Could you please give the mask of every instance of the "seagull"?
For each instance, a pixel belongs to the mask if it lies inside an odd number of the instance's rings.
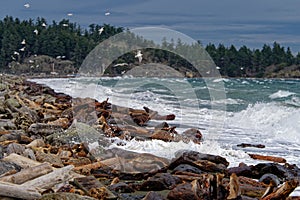
[[[216,69],[218,70],[222,69],[218,66],[216,66]]]
[[[22,51],[25,51],[25,47],[24,47],[18,50]]]
[[[14,55],[19,55],[19,52],[15,51],[14,50]]]
[[[23,39],[21,43],[23,45],[27,44],[26,43],[25,39]]]
[[[47,26],[46,23],[42,23],[42,26],[45,27]]]
[[[106,13],[105,11],[105,16],[109,16],[111,14],[108,10]]]
[[[97,31],[99,31],[99,35],[101,35],[104,30],[104,27],[102,27]]]
[[[29,8],[31,6],[29,5],[31,4],[28,3],[24,4],[25,9],[26,8]]]
[[[66,27],[70,26],[69,25],[65,23],[63,24],[61,25],[65,27]]]
[[[141,50],[138,50],[136,56],[135,54],[135,58],[138,58],[139,59],[139,63],[141,63],[141,62],[143,58],[142,59],[143,53],[142,55]]]
[[[33,32],[37,35],[38,35],[38,30],[36,28]]]
[[[73,13],[69,13],[66,15],[70,16],[73,16]]]

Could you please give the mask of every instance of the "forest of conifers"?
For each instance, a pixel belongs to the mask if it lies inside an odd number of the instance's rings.
[[[75,68],[80,66],[82,62],[89,52],[102,41],[125,30],[121,27],[115,27],[108,24],[98,25],[92,24],[87,28],[82,28],[77,24],[64,19],[59,22],[54,21],[50,24],[43,18],[24,20],[8,16],[0,21],[0,71],[7,71],[9,65],[13,62],[21,63],[27,58],[34,55],[45,55],[56,58],[72,61]],[[220,70],[221,75],[232,77],[262,77],[266,76],[266,72],[270,73],[285,72],[284,69],[290,69],[290,77],[298,77],[299,73],[292,73],[299,70],[300,58],[300,53],[294,55],[289,47],[282,47],[279,43],[275,42],[272,44],[264,44],[261,49],[250,49],[246,46],[242,46],[237,48],[233,45],[228,47],[221,44],[216,45],[211,43],[204,47]],[[151,61],[161,62],[169,64],[182,62],[178,56],[169,56],[167,53],[163,54],[157,49]],[[131,56],[126,56],[120,60],[128,63],[133,62],[134,54]],[[180,48],[178,41],[173,44],[168,43],[167,45],[172,45],[176,48]],[[103,32],[98,32],[103,26]],[[143,60],[147,60],[146,56]]]

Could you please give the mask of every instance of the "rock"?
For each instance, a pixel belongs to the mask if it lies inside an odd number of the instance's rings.
[[[154,176],[150,177],[145,181],[142,184],[140,188],[140,190],[150,191],[152,190],[157,191],[169,189],[173,189],[176,185],[182,182],[181,179],[168,173],[162,173],[160,174],[155,174]]]
[[[114,191],[120,193],[130,193],[134,192],[134,189],[129,185],[123,182],[120,182],[109,186],[108,189],[112,191]]]
[[[254,144],[243,143],[239,144],[236,146],[244,148],[247,147],[263,148],[265,148],[265,145],[259,144]]]
[[[277,163],[260,163],[254,166],[251,166],[252,176],[251,178],[255,178],[257,179],[261,178],[264,174],[271,174],[269,173],[276,175],[279,179],[284,180],[291,180],[295,178],[299,177],[299,169],[297,168],[288,168],[285,164],[284,166]]]
[[[234,167],[228,168],[228,173],[230,174],[234,173],[238,176],[243,176],[250,177],[252,176],[252,172],[251,167],[243,163],[240,163],[238,167]]]
[[[280,180],[279,179],[276,175],[268,173],[266,174],[264,174],[259,180],[259,181],[264,183],[268,185],[272,182],[271,181],[276,184],[274,185],[277,186],[280,184]]]
[[[202,172],[201,170],[196,167],[194,167],[188,164],[181,164],[179,165],[175,168],[173,169],[172,173],[177,174],[181,174],[183,172],[188,172],[197,174],[201,174]]]
[[[26,147],[31,148],[36,148],[45,146],[44,140],[42,139],[36,139],[34,140],[30,143],[27,145],[26,146]]]
[[[8,119],[0,119],[0,131],[1,129],[4,130],[13,130],[17,129],[16,125],[14,124],[12,120]]]
[[[9,132],[1,136],[0,137],[0,142],[6,141],[13,140],[21,141],[22,136],[26,136],[24,131],[22,130],[10,130]]]
[[[1,160],[0,161],[0,175],[1,175],[11,172],[17,172],[21,170],[21,167],[13,163]]]
[[[9,98],[5,100],[4,105],[12,111],[15,112],[17,112],[20,107],[21,109],[21,104],[14,98]]]
[[[175,139],[175,135],[174,134],[169,132],[165,130],[157,130],[149,137],[152,139],[162,140],[166,142],[169,142],[174,140]]]
[[[28,130],[31,134],[38,135],[46,136],[51,135],[55,133],[62,133],[63,131],[62,127],[61,126],[45,124],[46,123],[35,123],[31,125],[30,126]]]
[[[198,152],[192,151],[185,151],[177,153],[176,158],[172,160],[171,164],[169,165],[169,169],[173,170],[175,168],[181,164],[188,164],[197,168],[203,171],[210,172],[224,172],[229,164],[227,160],[221,156],[217,156],[208,154],[203,154]]]
[[[3,148],[0,144],[0,158],[1,160],[4,156],[4,153]]]
[[[11,143],[13,144],[9,144],[7,147],[7,151],[6,149],[8,155],[14,153],[15,153],[19,155],[23,155],[24,150],[25,152],[25,147],[23,145],[15,143]]]
[[[60,158],[57,156],[53,154],[49,153],[45,153],[41,151],[37,151],[36,154],[36,160],[40,162],[46,162],[50,163],[53,167],[62,167],[64,166]]]
[[[147,195],[141,200],[164,200],[164,198],[159,194],[153,191],[148,192]]]
[[[55,133],[47,137],[46,140],[53,145],[59,145],[79,143],[86,142],[84,143],[91,144],[97,142],[104,147],[108,147],[111,143],[109,139],[105,137],[103,132],[95,129],[92,127],[86,124],[79,122],[75,122],[77,123],[72,124],[68,129],[62,132]]]
[[[202,134],[198,129],[192,128],[190,129],[189,129],[183,132],[180,136],[181,136],[183,141],[187,143],[190,141],[192,141],[197,144],[201,144],[200,143],[202,140]]]

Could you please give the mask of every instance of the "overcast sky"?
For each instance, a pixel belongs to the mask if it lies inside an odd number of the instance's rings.
[[[232,44],[238,47],[245,45],[251,48],[260,48],[265,44],[272,44],[275,40],[285,47],[291,47],[293,52],[300,52],[300,1],[296,0],[191,0],[84,0],[1,0],[0,12],[2,20],[7,15],[25,19],[43,17],[50,23],[54,20],[59,21],[64,18],[77,23],[83,27],[87,27],[90,24],[95,23],[100,25],[104,23],[127,28],[132,28],[150,26],[157,26],[169,28],[183,33],[196,40],[200,40],[204,44],[212,43],[217,44],[221,43],[227,46]],[[29,8],[23,7],[26,3],[30,4]],[[111,13],[109,16],[104,16],[107,11]],[[68,16],[67,13],[73,13],[73,16]]]

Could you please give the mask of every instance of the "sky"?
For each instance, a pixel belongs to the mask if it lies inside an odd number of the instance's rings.
[[[1,0],[0,13],[1,20],[7,15],[24,19],[43,17],[51,24],[53,20],[58,21],[68,18],[71,22],[75,22],[84,28],[93,23],[100,25],[106,23],[117,27],[134,28],[153,26],[168,28],[182,33],[196,40],[200,40],[204,46],[210,43],[217,45],[221,43],[227,46],[233,45],[238,48],[244,45],[252,49],[256,48],[260,49],[265,44],[272,45],[274,41],[286,48],[289,46],[294,53],[300,52],[300,1],[296,0],[207,0]],[[23,7],[27,2],[30,6],[29,8]],[[106,16],[106,11],[111,14]],[[72,12],[72,16],[67,15]]]

